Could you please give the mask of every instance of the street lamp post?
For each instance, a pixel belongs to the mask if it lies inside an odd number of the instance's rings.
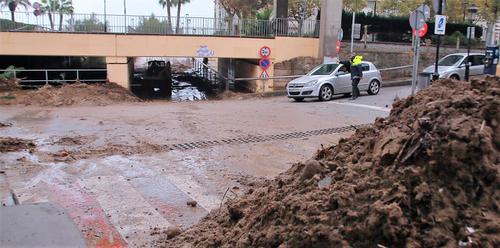
[[[467,52],[467,56],[465,62],[466,62],[465,67],[465,81],[469,81],[470,71],[470,60],[469,62],[470,56],[470,47],[472,32],[473,26],[472,28],[473,20],[473,15],[478,12],[478,7],[477,7],[473,4],[468,8],[468,12],[470,15],[470,20],[467,34],[468,38]]]
[[[104,27],[106,33],[107,31],[107,7],[106,0],[104,0]]]

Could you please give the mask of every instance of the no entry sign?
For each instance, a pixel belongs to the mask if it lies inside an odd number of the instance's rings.
[[[259,62],[259,64],[262,69],[263,71],[264,69],[264,71],[268,69],[271,64],[271,61],[267,58],[262,58]]]

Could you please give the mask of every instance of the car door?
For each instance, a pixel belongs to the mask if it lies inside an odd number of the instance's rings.
[[[484,55],[472,55],[470,60],[471,64],[470,71],[470,75],[480,75],[484,74]]]
[[[350,73],[344,65],[340,65],[339,69],[335,72],[335,79],[334,90],[334,94],[342,94],[351,92],[351,75]]]
[[[358,86],[358,87],[361,91],[365,91],[368,90],[369,81],[372,76],[373,76],[371,71],[370,70],[370,65],[366,63],[362,63],[361,68],[362,66],[363,76],[363,77],[360,82]]]

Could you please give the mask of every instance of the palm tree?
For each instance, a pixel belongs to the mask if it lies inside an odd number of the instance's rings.
[[[60,20],[59,27],[59,31],[62,31],[63,19],[64,14],[73,14],[74,12],[74,8],[72,5],[72,0],[60,0],[59,3],[58,9],[60,17],[59,22]]]
[[[47,13],[48,15],[52,31],[53,29],[54,31],[54,22],[52,13],[57,12],[59,4],[59,0],[41,0],[42,7],[41,9],[43,13]]]
[[[23,6],[24,8],[28,8],[26,7],[31,6],[31,3],[28,1],[30,0],[0,0],[0,6],[2,7],[7,5],[11,13],[11,19],[14,23],[15,21],[15,12],[18,6]]]
[[[181,5],[185,4],[190,2],[190,0],[172,0],[172,5],[177,6],[177,15],[176,30],[176,34],[180,33],[179,32],[180,16],[181,9]]]
[[[55,28],[54,18],[53,14],[59,13],[59,31],[62,31],[63,20],[64,14],[72,14],[74,10],[73,6],[72,5],[72,0],[42,0],[41,3],[42,3],[42,7],[41,9],[43,12],[48,14],[49,19],[52,31],[56,29]]]
[[[172,4],[172,0],[158,0],[158,2],[162,7],[167,9],[167,34],[170,34],[172,30],[171,10]]]

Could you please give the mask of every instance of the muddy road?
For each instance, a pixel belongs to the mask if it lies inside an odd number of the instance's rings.
[[[293,163],[309,158],[323,144],[331,144],[351,133],[357,125],[373,122],[374,118],[388,115],[390,105],[396,96],[403,97],[409,93],[408,87],[384,88],[379,96],[365,96],[355,103],[342,98],[329,102],[308,101],[303,103],[295,103],[283,97],[258,99],[171,103],[165,102],[133,103],[104,106],[42,107],[8,106],[0,107],[1,137],[10,137],[34,143],[35,147],[0,153],[0,197],[4,205],[51,202],[61,205],[76,224],[89,246],[107,247],[125,245],[134,247],[147,246],[156,236],[150,234],[175,225],[186,228],[197,222],[211,210],[218,208],[223,201],[236,197],[258,178],[271,178],[288,169]],[[194,207],[185,204],[193,199],[198,204]]]

